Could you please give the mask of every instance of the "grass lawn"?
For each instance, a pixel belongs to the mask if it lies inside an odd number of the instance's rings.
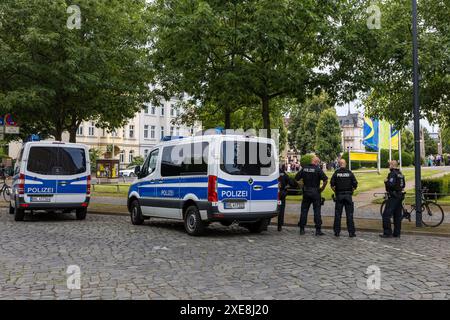
[[[354,195],[356,195],[361,192],[363,192],[384,187],[384,181],[388,173],[389,169],[382,169],[379,176],[376,172],[371,173],[367,173],[355,171],[355,175],[358,181],[358,188]],[[415,170],[404,170],[403,173],[405,177],[406,181],[414,180]],[[422,177],[424,178],[432,176],[442,171],[439,170],[422,170]],[[323,194],[326,200],[330,200],[333,193],[331,189],[329,184],[328,184]],[[291,195],[287,197],[287,201],[300,201],[303,196],[297,195]],[[325,172],[329,178],[329,183],[333,173],[332,171]]]
[[[110,185],[104,184],[106,185],[94,185],[92,186],[92,190],[93,196],[99,196],[118,197],[122,197],[127,196],[130,184],[116,184]]]

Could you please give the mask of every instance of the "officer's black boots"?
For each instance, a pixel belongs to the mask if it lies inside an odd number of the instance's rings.
[[[305,231],[304,228],[300,228],[300,235],[305,235]]]
[[[317,230],[316,231],[315,235],[317,236],[321,236],[326,235],[319,229]]]
[[[277,228],[278,232],[282,231],[282,226],[278,225],[278,230]]]
[[[349,234],[350,239],[351,238],[356,237],[356,234],[354,233],[350,233],[352,234]]]
[[[341,235],[339,233],[335,232],[334,236],[335,234],[335,237],[339,237]]]

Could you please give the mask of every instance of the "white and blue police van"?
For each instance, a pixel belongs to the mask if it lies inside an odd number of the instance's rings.
[[[90,198],[91,180],[90,164],[88,147],[82,144],[58,142],[28,142],[23,145],[14,168],[14,173],[10,198],[10,213],[14,215],[16,221],[23,221],[26,211],[31,211],[70,212],[75,211],[77,220],[85,219]]]
[[[278,156],[274,140],[265,138],[223,134],[211,134],[184,138],[167,139],[152,149],[141,167],[136,167],[137,181],[130,186],[128,197],[128,206],[132,224],[139,225],[151,217],[184,221],[185,230],[190,235],[201,235],[209,223],[218,222],[226,226],[236,223],[247,228],[250,232],[259,233],[265,230],[270,219],[277,216],[279,203],[278,184],[279,173],[278,164]]]

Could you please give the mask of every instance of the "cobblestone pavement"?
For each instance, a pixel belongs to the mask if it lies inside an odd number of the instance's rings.
[[[15,223],[5,209],[1,209],[0,220],[0,299],[180,299],[411,299],[450,299],[450,240],[446,238],[404,235],[401,239],[379,239],[377,234],[359,232],[357,238],[351,239],[344,236],[336,240],[329,231],[326,236],[318,238],[312,235],[311,229],[303,238],[299,236],[296,228],[287,228],[279,233],[272,227],[262,235],[253,235],[238,227],[211,226],[204,237],[190,237],[184,233],[182,225],[178,223],[152,220],[141,226],[132,226],[127,217],[90,215],[86,221],[75,221],[71,215],[49,215],[29,218],[26,222]],[[78,265],[81,269],[81,290],[68,290],[67,285],[67,269],[69,265]],[[368,290],[366,269],[370,266],[378,266],[381,272],[381,289]]]

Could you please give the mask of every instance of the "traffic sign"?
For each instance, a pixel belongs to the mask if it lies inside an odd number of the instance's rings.
[[[7,126],[3,127],[5,128],[5,133],[8,134],[19,134],[20,130],[20,128],[15,126]]]
[[[17,126],[17,122],[16,122],[11,114],[6,114],[4,118],[5,125],[8,126]]]

